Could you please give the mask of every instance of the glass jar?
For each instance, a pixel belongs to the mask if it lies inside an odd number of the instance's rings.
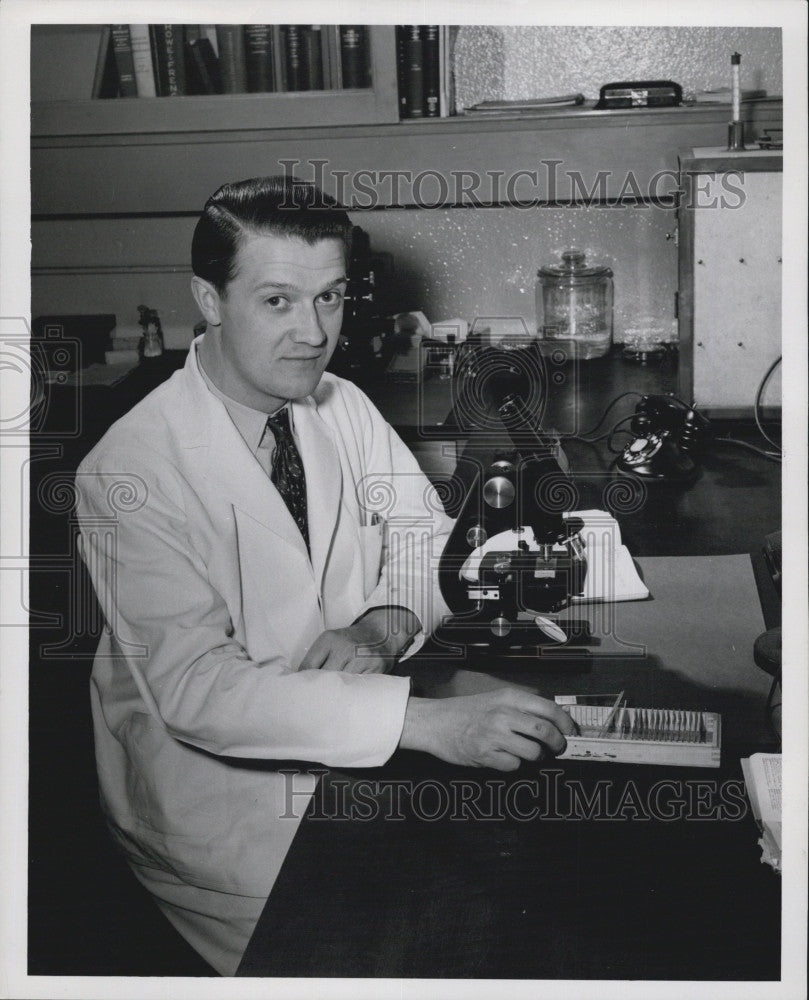
[[[561,264],[544,266],[537,271],[536,300],[538,336],[544,341],[556,344],[572,357],[588,359],[602,356],[608,352],[612,341],[613,315],[613,273],[609,267],[585,265],[585,253],[577,250],[569,250],[562,253]]]

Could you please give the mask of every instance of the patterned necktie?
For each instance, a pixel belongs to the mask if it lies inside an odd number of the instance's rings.
[[[305,474],[301,458],[291,433],[288,410],[286,408],[273,416],[268,417],[267,426],[274,436],[275,446],[272,456],[271,480],[278,490],[290,513],[298,526],[309,550],[306,487]]]

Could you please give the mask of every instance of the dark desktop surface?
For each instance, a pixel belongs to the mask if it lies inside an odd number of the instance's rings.
[[[257,932],[251,961],[268,974],[373,975],[513,975],[611,978],[636,963],[632,977],[769,978],[777,975],[777,877],[760,863],[750,815],[715,823],[499,823],[427,824],[411,825],[304,822],[261,925],[276,935],[279,923],[287,926],[288,961]],[[184,362],[185,352],[170,352],[139,367],[114,389],[51,390],[31,442],[29,971],[33,974],[208,975],[212,972],[170,928],[116,853],[106,832],[97,802],[88,681],[101,621],[75,547],[76,531],[69,495],[60,489],[107,427]],[[701,473],[693,486],[652,489],[642,509],[619,516],[623,538],[634,556],[757,553],[765,534],[780,527],[780,466],[733,446],[711,446],[701,456]],[[590,430],[613,398],[623,391],[661,392],[674,390],[676,376],[671,358],[658,367],[629,366],[617,353],[584,366],[555,389],[549,419],[560,427],[577,410],[579,431]],[[452,438],[452,428],[437,425],[451,392],[448,382],[427,383],[425,393],[372,379],[365,387],[407,441],[424,440],[418,408],[429,407],[428,436]],[[602,507],[614,457],[603,446],[566,439],[581,507]],[[449,781],[448,769],[433,759],[398,754],[380,776],[379,795],[386,796],[385,775],[416,774]],[[700,936],[712,929],[728,934],[752,917],[756,902],[764,925],[739,937],[735,960]],[[686,933],[686,914],[657,900],[688,885],[699,921]],[[599,765],[611,781],[650,782],[657,768],[625,768],[619,773]],[[723,922],[720,905],[740,872],[744,883]],[[294,946],[295,934],[307,930],[297,914],[309,914],[312,951]],[[759,444],[751,421],[728,424],[735,435]],[[721,772],[700,771],[695,777],[735,780],[735,765],[727,760]],[[631,411],[635,400],[627,397],[613,408],[603,427]],[[563,909],[549,913],[542,889],[551,883]],[[460,922],[453,937],[452,914],[467,913],[474,926]],[[681,781],[693,774],[666,768],[665,775]],[[675,975],[681,948],[693,957]],[[426,944],[427,937],[446,939],[446,949]],[[778,616],[778,601],[770,597],[770,619]],[[638,875],[622,888],[621,873]]]
[[[361,772],[330,771],[321,782],[242,961],[240,976],[532,979],[775,980],[780,974],[780,877],[761,863],[755,823],[746,811],[739,764],[714,769],[564,762],[525,766],[511,775],[452,768],[420,755],[398,753],[385,768]]]

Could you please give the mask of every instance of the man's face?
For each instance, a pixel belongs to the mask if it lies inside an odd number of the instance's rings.
[[[288,399],[303,398],[314,391],[336,345],[341,327],[346,279],[346,264],[343,242],[328,238],[311,245],[300,239],[266,234],[250,234],[244,238],[236,256],[236,275],[219,298],[221,360],[220,387],[227,395],[268,414],[279,408]]]

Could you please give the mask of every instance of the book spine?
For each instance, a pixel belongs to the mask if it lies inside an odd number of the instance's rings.
[[[405,55],[406,45],[406,36],[407,26],[401,25],[397,25],[395,29],[396,43],[397,77],[399,112],[400,119],[404,119],[408,117],[407,110],[407,88],[405,67],[406,67]]]
[[[303,71],[301,44],[301,25],[285,25],[284,30],[284,44],[286,75],[286,89],[291,92],[307,89]]]
[[[156,97],[155,77],[149,33],[149,26],[145,24],[130,24],[129,28],[132,47],[134,70],[138,97]]]
[[[112,24],[112,41],[118,75],[120,97],[137,97],[137,89],[132,46],[129,28],[128,24]]]
[[[443,24],[439,29],[439,117],[448,117],[448,59],[449,27]]]
[[[321,25],[316,25],[304,26],[302,37],[302,44],[304,71],[304,76],[308,90],[323,90],[324,84],[324,77],[321,38]]]
[[[219,53],[219,60],[224,93],[247,93],[247,79],[243,30],[241,25],[216,25]]]
[[[424,114],[424,71],[422,34],[420,26],[410,24],[406,29],[405,58],[405,72],[407,107],[407,118],[422,118]]]
[[[112,47],[111,30],[110,26],[104,26],[102,30],[97,57],[91,96],[96,99],[118,96],[117,68],[115,66],[115,59]]]
[[[196,92],[200,94],[220,94],[224,92],[217,58],[207,36],[203,36],[188,44],[187,75],[190,82],[193,77]]]
[[[245,25],[245,50],[247,86],[249,92],[270,92],[275,89],[273,59],[271,25]]]
[[[332,69],[332,85],[334,89],[343,89],[343,81],[340,40],[340,30],[339,25],[329,25],[327,31],[327,42],[329,49],[329,58]]]
[[[428,25],[423,27],[423,70],[424,92],[424,117],[440,117],[440,69],[439,46],[439,25]]]
[[[157,96],[176,96],[185,94],[186,90],[185,67],[183,45],[183,25],[150,25],[150,35],[152,42],[152,53],[155,66],[155,72]]]
[[[360,25],[340,25],[341,62],[342,63],[343,88],[363,88],[366,84],[365,53],[365,27]]]
[[[323,69],[323,85],[324,89],[331,90],[335,88],[333,72],[330,56],[330,50],[328,42],[328,34],[329,26],[327,25],[320,28],[321,53],[321,57]]]
[[[282,29],[280,25],[274,25],[272,29],[272,44],[273,54],[275,90],[278,92],[286,92],[286,74],[284,52],[284,41]]]
[[[217,58],[219,57],[218,39],[217,36],[216,25],[208,24],[200,24],[201,37],[207,38],[210,43],[214,53]]]

